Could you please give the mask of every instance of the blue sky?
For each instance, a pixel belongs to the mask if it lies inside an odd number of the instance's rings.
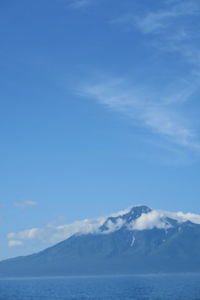
[[[0,98],[0,136],[1,178],[0,182],[1,232],[0,237],[1,253],[0,258],[26,254],[39,250],[49,245],[50,241],[43,242],[42,238],[32,238],[33,228],[51,228],[79,220],[107,215],[135,204],[143,203],[152,207],[169,210],[200,213],[199,203],[200,153],[199,115],[200,47],[199,29],[200,4],[198,0],[166,0],[161,1],[147,0],[140,1],[124,0],[39,0],[31,1],[23,0],[0,1],[0,35],[1,39],[0,56],[0,77],[1,81]],[[29,229],[25,244],[12,242],[12,233],[24,232]]]

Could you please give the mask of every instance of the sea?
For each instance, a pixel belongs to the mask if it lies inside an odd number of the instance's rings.
[[[172,274],[160,274],[158,275],[145,275],[123,276],[90,277],[74,277],[44,278],[14,279],[0,279],[0,300],[87,300],[91,299],[96,300],[185,300],[200,300],[200,274]]]

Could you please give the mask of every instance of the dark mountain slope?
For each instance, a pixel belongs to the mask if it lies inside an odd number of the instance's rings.
[[[123,216],[124,224],[118,229],[112,232],[107,231],[108,220],[115,224],[119,217],[109,218],[100,229],[100,232],[95,234],[75,235],[60,243],[39,253],[32,255],[4,261],[0,263],[0,276],[46,276],[69,275],[88,275],[111,274],[126,274],[156,272],[187,272],[200,271],[200,225],[189,222],[179,223],[175,220],[168,218],[164,221],[172,225],[168,228],[157,228],[141,230],[136,230],[130,229],[127,225],[138,218],[143,214],[148,214],[151,210],[142,206],[141,209],[133,209],[127,214]]]

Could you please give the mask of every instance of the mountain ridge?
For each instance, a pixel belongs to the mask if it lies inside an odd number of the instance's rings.
[[[139,206],[134,206],[124,213],[109,216],[99,227],[96,231],[84,233],[80,232],[73,235],[61,242],[38,253],[27,256],[11,259],[0,262],[0,276],[50,276],[73,275],[90,275],[113,274],[155,273],[160,272],[200,272],[200,216],[189,214],[184,215],[154,210],[144,205]]]

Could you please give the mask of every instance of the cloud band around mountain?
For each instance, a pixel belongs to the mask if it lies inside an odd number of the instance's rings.
[[[126,224],[122,217],[128,213],[131,209],[127,209],[127,210],[108,216],[95,219],[86,219],[82,221],[78,221],[73,223],[57,226],[49,225],[43,228],[33,228],[18,232],[10,232],[8,235],[8,247],[22,246],[30,241],[34,240],[44,245],[52,245],[68,238],[75,234],[107,234],[119,230],[123,226],[127,226],[129,230],[150,230],[154,228],[163,229],[169,229],[172,225],[168,222],[168,218],[175,220],[181,224],[187,221],[189,221],[196,224],[200,224],[200,215],[195,214],[191,213],[175,212],[162,211],[158,210],[152,210],[148,213],[144,213],[130,224]],[[110,220],[106,223],[107,229],[101,232],[101,227],[106,221],[109,217],[115,218],[115,222],[109,219]]]

